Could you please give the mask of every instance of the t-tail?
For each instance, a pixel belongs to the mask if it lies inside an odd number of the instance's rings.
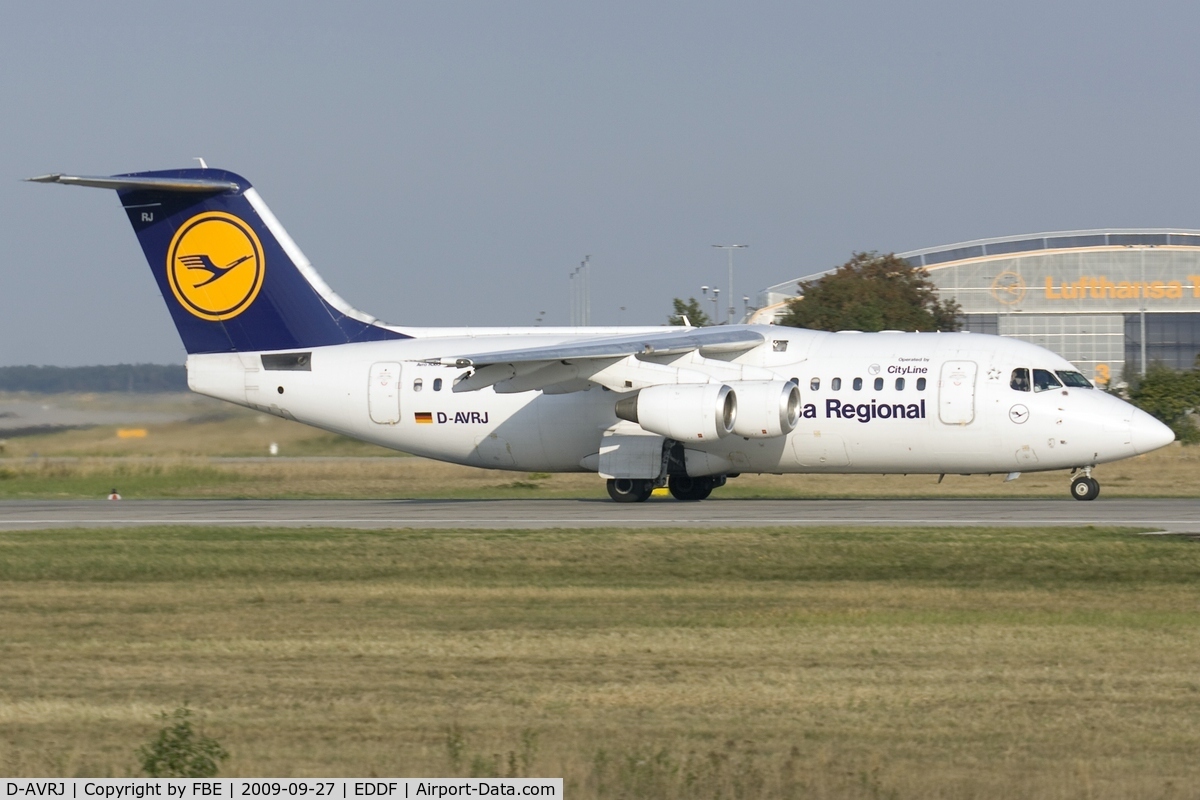
[[[31,181],[115,189],[126,211],[188,354],[281,350],[408,337],[351,307],[327,286],[248,181],[232,172],[205,168],[134,173],[109,177],[54,175],[39,176]]]

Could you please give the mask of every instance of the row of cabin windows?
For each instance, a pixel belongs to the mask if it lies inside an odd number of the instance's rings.
[[[1030,368],[1017,368],[1012,371],[1010,385],[1012,389],[1025,392],[1033,391],[1040,392],[1066,387],[1092,389],[1092,384],[1080,373],[1075,371],[1059,370],[1053,372],[1043,369],[1032,369],[1032,381]]]
[[[1020,391],[1030,391],[1031,387],[1035,393],[1065,386],[1077,388],[1093,388],[1091,383],[1080,373],[1072,371],[1057,371],[1053,373],[1048,370],[1032,369],[1032,382],[1030,378],[1030,368],[1017,368],[1013,370],[1010,382],[1011,388]],[[902,377],[895,378],[894,389],[902,392],[906,387],[906,379]],[[832,391],[840,391],[842,384],[841,377],[836,377],[831,380],[830,387]],[[916,380],[916,391],[925,391],[927,384],[926,378],[922,377]],[[415,378],[413,384],[413,392],[422,391],[424,383],[423,378]],[[874,390],[882,391],[885,384],[884,378],[878,376],[874,381]],[[863,387],[863,378],[853,378],[852,387],[855,391],[861,391]],[[810,380],[810,389],[817,392],[820,388],[821,379],[815,377]],[[433,391],[441,392],[444,380],[437,377],[433,382]]]
[[[896,391],[904,391],[906,386],[906,379],[902,377],[895,378],[894,387]],[[830,380],[830,390],[839,391],[842,387],[842,380],[839,376]],[[883,391],[885,384],[885,379],[877,376],[874,380],[874,391]],[[922,377],[916,380],[916,391],[925,391],[927,384],[926,378]],[[852,384],[852,390],[859,391],[863,390],[863,378],[854,378]],[[810,381],[810,390],[819,391],[822,379],[814,377]]]
[[[1042,369],[1032,369],[1032,382],[1029,368],[1017,368],[1012,371],[1010,383],[1011,388],[1018,391],[1031,391],[1040,392],[1065,387],[1093,389],[1092,385],[1080,372],[1060,370],[1053,372]],[[906,379],[902,377],[895,378],[894,389],[902,392],[906,387]],[[842,387],[842,378],[836,377],[830,381],[831,391],[839,391]],[[875,391],[883,391],[885,383],[884,377],[876,377],[873,384]],[[413,384],[413,392],[422,392],[424,383],[422,378],[415,378]],[[925,391],[927,384],[926,378],[922,377],[916,380],[916,391]],[[810,390],[819,391],[822,379],[815,377],[810,380]],[[855,377],[852,383],[853,390],[861,391],[863,387],[863,378]],[[442,391],[443,378],[436,378],[433,382],[433,391],[438,392]]]

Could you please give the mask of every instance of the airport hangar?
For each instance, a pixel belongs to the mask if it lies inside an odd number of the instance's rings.
[[[962,330],[1006,336],[1028,341],[1062,355],[1099,384],[1120,383],[1143,373],[1144,365],[1158,363],[1177,369],[1192,368],[1200,351],[1200,231],[1165,229],[1117,229],[1043,233],[972,241],[897,254],[913,266],[926,268],[942,299],[955,299],[961,307]],[[786,302],[797,295],[797,283],[832,273],[828,270],[772,286],[759,295],[759,309],[751,314],[751,322],[772,322],[786,312]]]

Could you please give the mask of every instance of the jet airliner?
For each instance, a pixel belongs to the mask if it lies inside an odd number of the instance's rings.
[[[1100,494],[1094,466],[1163,448],[1175,438],[1169,428],[1136,407],[1095,388],[1065,358],[1020,340],[969,333],[828,332],[760,325],[706,327],[436,328],[388,325],[354,308],[329,288],[250,183],[237,174],[207,167],[106,176],[43,175],[29,180],[116,190],[186,348],[189,387],[199,393],[412,454],[473,466],[524,471],[599,473],[616,502],[644,502],[661,485],[680,501],[699,501],[740,473],[860,473],[1001,474],[1070,469],[1072,497],[1088,501]]]

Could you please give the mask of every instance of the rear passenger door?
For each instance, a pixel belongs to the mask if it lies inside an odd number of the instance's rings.
[[[400,421],[400,388],[401,366],[399,362],[377,362],[370,367],[368,397],[370,419],[377,424],[394,425]]]

